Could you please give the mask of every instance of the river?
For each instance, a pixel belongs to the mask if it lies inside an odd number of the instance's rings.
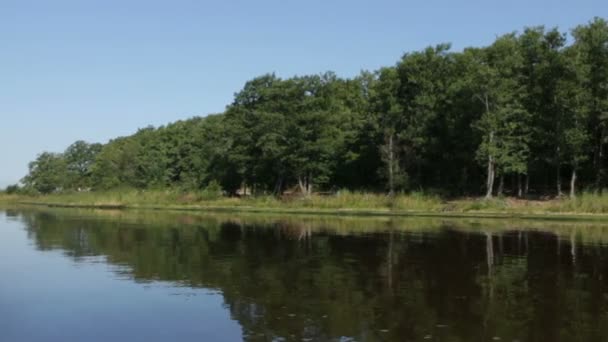
[[[0,210],[0,341],[452,341],[543,341],[608,341],[608,224],[579,222],[419,218],[378,218],[290,216],[228,213],[216,214],[142,211],[103,211],[87,210],[14,208]]]

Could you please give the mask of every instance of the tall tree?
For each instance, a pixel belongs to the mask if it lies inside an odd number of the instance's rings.
[[[529,121],[529,112],[523,107],[521,71],[523,61],[515,34],[510,34],[498,38],[493,45],[483,50],[468,50],[477,66],[473,72],[471,84],[477,89],[476,98],[483,103],[485,110],[483,114],[476,124],[483,137],[477,152],[479,160],[487,164],[486,198],[492,197],[495,176],[500,175],[500,182],[498,193],[502,194],[504,178],[505,174],[526,174],[528,165],[530,136]]]
[[[573,30],[572,34],[575,39],[574,46],[579,51],[581,60],[584,65],[584,79],[583,83],[585,91],[589,96],[587,105],[590,117],[589,127],[593,132],[594,148],[593,146],[594,156],[593,161],[595,172],[595,188],[600,192],[604,184],[603,178],[604,170],[604,151],[606,140],[606,134],[608,115],[608,22],[604,19],[600,18],[596,18],[586,25],[580,25]]]
[[[46,194],[61,190],[65,187],[67,170],[65,158],[62,154],[46,152],[43,152],[33,161],[29,163],[29,173],[22,181],[25,185],[26,188],[32,189],[43,194]]]
[[[380,147],[381,155],[384,165],[382,173],[387,182],[387,188],[390,196],[394,195],[396,189],[404,185],[407,175],[403,170],[400,164],[401,146],[398,135],[403,126],[403,109],[398,100],[398,93],[400,86],[400,81],[396,68],[383,68],[378,73],[378,81],[375,83],[371,100],[373,110],[376,114],[380,130],[383,137],[383,143]]]
[[[575,47],[571,47],[564,52],[564,71],[557,85],[557,94],[559,109],[562,113],[563,129],[562,141],[564,161],[568,163],[571,169],[570,186],[570,198],[574,198],[576,194],[577,173],[580,169],[583,163],[588,160],[590,148],[591,135],[588,129],[589,123],[589,109],[586,105],[589,101],[590,94],[584,91],[584,66],[581,62],[580,51]]]
[[[534,143],[531,147],[536,157],[536,162],[552,164],[555,168],[556,192],[558,196],[562,196],[562,184],[561,169],[563,164],[566,123],[567,119],[562,106],[558,86],[564,76],[566,66],[563,51],[566,40],[565,34],[560,33],[556,28],[546,31],[543,26],[526,29],[519,39],[524,57],[524,102],[526,109],[532,115],[532,119]]]
[[[90,144],[84,141],[80,140],[70,145],[63,154],[65,159],[67,170],[67,175],[66,186],[72,189],[77,189],[88,188],[92,186],[92,181],[91,177],[92,167],[98,154],[102,148],[102,144]]]

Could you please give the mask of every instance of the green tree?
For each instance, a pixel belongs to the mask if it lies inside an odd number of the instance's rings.
[[[571,47],[564,52],[564,71],[557,85],[557,94],[559,109],[562,113],[563,121],[563,140],[562,140],[564,160],[568,163],[571,169],[570,186],[570,198],[574,198],[576,194],[577,173],[583,163],[587,161],[589,156],[588,151],[591,151],[591,135],[588,129],[589,125],[589,109],[585,104],[590,102],[588,98],[590,95],[585,91],[584,84],[584,66],[581,62],[580,53],[577,48]]]
[[[396,189],[400,188],[404,185],[407,175],[401,166],[400,160],[402,151],[398,135],[403,126],[403,109],[398,100],[398,93],[400,86],[400,80],[396,68],[383,68],[378,72],[377,81],[374,85],[373,94],[370,100],[373,111],[377,118],[379,130],[381,133],[383,142],[380,146],[381,158],[384,163],[384,167],[380,169],[381,173],[386,181],[389,195],[394,195]]]
[[[17,184],[13,184],[7,186],[4,191],[7,194],[16,194],[20,192],[21,190],[20,186]]]
[[[584,74],[583,79],[584,90],[588,96],[586,105],[590,114],[589,128],[593,133],[593,162],[595,173],[595,187],[599,192],[604,184],[603,180],[604,168],[604,151],[606,140],[606,131],[608,115],[608,22],[604,19],[600,18],[596,18],[586,25],[580,25],[573,30],[572,34],[575,40],[574,45],[580,54],[580,60],[583,65]]]
[[[93,184],[95,189],[108,189],[120,187],[133,187],[137,185],[137,165],[133,162],[135,161],[140,147],[138,143],[135,139],[128,137],[122,137],[113,140],[106,144],[97,155],[95,162],[91,169]]]
[[[102,148],[102,144],[90,144],[84,141],[80,140],[69,146],[63,154],[66,164],[67,169],[66,182],[66,186],[72,189],[78,189],[87,188],[92,186],[91,172],[96,157]]]
[[[449,99],[449,88],[452,82],[453,55],[449,52],[450,44],[440,44],[434,47],[429,47],[420,52],[416,52],[405,54],[397,65],[397,72],[399,76],[399,86],[397,96],[397,100],[402,110],[401,119],[401,126],[398,132],[400,143],[403,148],[406,167],[414,176],[416,183],[420,186],[426,183],[439,187],[446,172],[441,166],[440,160],[444,157],[442,150],[449,144],[443,138],[449,138],[446,116]]]
[[[556,171],[556,192],[558,196],[562,196],[562,182],[561,171],[564,157],[567,125],[568,118],[560,101],[563,101],[559,88],[566,72],[566,58],[563,52],[566,41],[566,35],[561,33],[555,28],[548,31],[541,27],[526,29],[519,39],[524,57],[524,103],[526,108],[532,116],[534,144],[531,148],[534,154],[536,163],[542,166],[546,164],[553,165]]]
[[[63,190],[65,186],[66,182],[67,166],[66,161],[63,155],[57,153],[43,152],[33,161],[29,163],[29,173],[22,181],[26,188],[33,189],[39,193],[46,194]]]
[[[562,174],[570,172],[570,194],[573,198],[577,188],[593,184],[599,191],[603,185],[608,111],[608,24],[604,19],[597,18],[572,30],[574,41],[569,46],[567,36],[555,28],[533,27],[499,37],[489,46],[450,52],[450,44],[443,44],[404,54],[395,65],[347,79],[330,72],[282,78],[270,73],[247,81],[224,113],[178,121],[161,127],[146,127],[129,136],[117,138],[103,145],[76,141],[62,154],[46,154],[32,163],[26,186],[34,191],[49,192],[65,189],[134,187],[139,189],[168,187],[189,190],[217,189],[217,183],[228,194],[283,194],[287,189],[309,195],[316,191],[333,191],[340,188],[394,192],[416,189],[450,195],[481,194],[485,185],[486,198],[501,194],[510,180],[512,192],[520,196],[527,193],[531,178],[534,191],[562,194]]]
[[[476,61],[476,66],[473,71],[471,83],[476,89],[476,98],[485,106],[485,111],[475,125],[482,135],[481,143],[477,151],[478,160],[487,164],[486,198],[492,198],[495,175],[500,175],[498,194],[502,194],[505,173],[526,174],[529,155],[530,129],[530,115],[523,105],[521,71],[523,61],[515,34],[510,34],[498,38],[493,45],[483,50],[470,50],[469,52]]]

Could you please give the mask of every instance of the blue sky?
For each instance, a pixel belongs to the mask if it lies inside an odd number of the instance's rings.
[[[403,53],[443,42],[452,42],[454,50],[491,43],[497,35],[536,25],[557,26],[566,31],[597,16],[608,17],[608,0],[554,1],[545,0],[481,1],[428,0],[424,1],[354,0],[267,1],[103,0],[15,0],[0,0],[0,187],[18,181],[27,171],[27,163],[42,151],[62,151],[78,138],[92,142],[104,142],[113,137],[130,134],[147,124],[156,126],[180,119],[222,111],[246,80],[267,72],[274,72],[283,77],[331,70],[344,77],[354,76],[364,69],[371,70],[395,63]]]

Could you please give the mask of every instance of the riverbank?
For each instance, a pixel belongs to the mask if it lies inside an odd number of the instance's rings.
[[[107,209],[152,209],[157,210],[266,212],[271,213],[366,216],[412,216],[504,218],[505,217],[555,219],[608,219],[608,195],[582,194],[575,199],[524,200],[511,198],[499,198],[488,200],[477,198],[465,198],[446,200],[436,196],[417,193],[396,196],[392,199],[382,194],[341,192],[335,195],[302,197],[297,196],[280,198],[269,196],[262,196],[238,198],[231,198],[205,193],[182,192],[174,190],[124,190],[120,191],[55,194],[40,196],[32,196],[0,194],[0,203],[39,205],[54,207],[92,208]]]

